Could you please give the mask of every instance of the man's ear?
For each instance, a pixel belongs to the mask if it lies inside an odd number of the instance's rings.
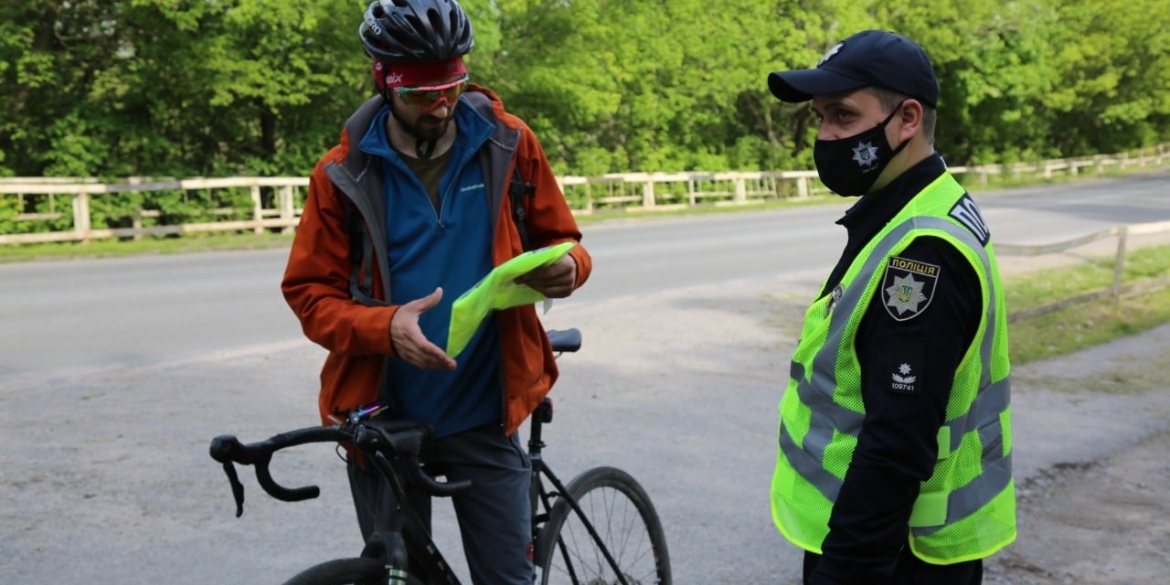
[[[901,121],[901,129],[898,136],[898,144],[911,138],[918,133],[922,126],[924,112],[923,107],[919,101],[910,97],[902,103],[901,110],[897,116]]]

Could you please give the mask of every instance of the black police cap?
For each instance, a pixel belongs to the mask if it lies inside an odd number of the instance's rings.
[[[907,38],[891,32],[875,30],[866,30],[849,37],[828,51],[815,68],[775,72],[768,76],[769,88],[778,99],[787,102],[801,102],[809,100],[816,95],[836,94],[870,86],[883,87],[919,100],[933,108],[937,106],[939,87],[931,62],[921,47]]]

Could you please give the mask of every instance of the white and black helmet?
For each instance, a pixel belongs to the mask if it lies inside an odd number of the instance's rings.
[[[365,51],[374,59],[383,63],[442,61],[462,56],[470,52],[474,44],[472,26],[464,10],[456,0],[375,0],[367,7],[359,32]]]

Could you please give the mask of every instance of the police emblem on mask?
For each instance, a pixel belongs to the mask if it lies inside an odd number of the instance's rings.
[[[900,257],[892,257],[889,261],[881,287],[884,307],[889,315],[897,321],[906,321],[923,313],[935,296],[935,289],[940,270],[938,266]]]
[[[857,146],[852,149],[854,155],[852,159],[857,162],[859,167],[870,167],[878,161],[879,149],[870,142],[859,142]]]

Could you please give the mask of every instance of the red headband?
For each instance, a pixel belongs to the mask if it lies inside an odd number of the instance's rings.
[[[373,69],[376,83],[379,89],[432,85],[443,79],[458,75],[465,75],[467,71],[461,57],[456,57],[445,61],[384,64],[380,62],[374,62]]]

